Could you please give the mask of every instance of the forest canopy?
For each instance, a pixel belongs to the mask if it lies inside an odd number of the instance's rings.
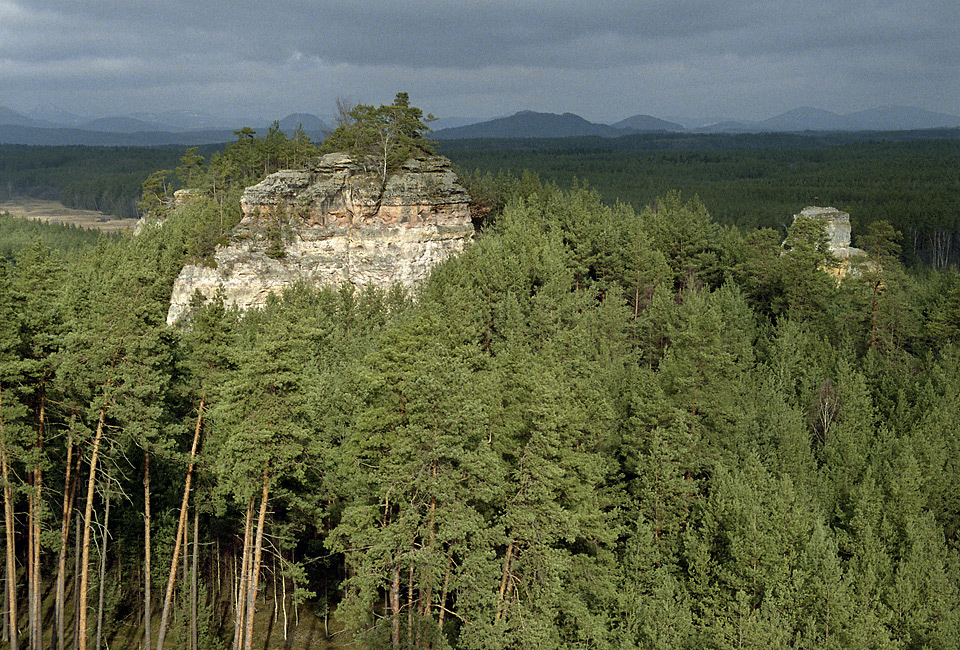
[[[405,648],[952,648],[960,636],[960,280],[955,269],[909,269],[896,253],[908,241],[896,223],[880,220],[863,232],[864,262],[840,283],[825,270],[834,264],[820,224],[800,220],[784,229],[737,227],[715,220],[708,201],[668,189],[644,206],[609,201],[580,183],[556,184],[531,173],[471,174],[466,182],[489,211],[474,241],[461,255],[438,266],[416,293],[297,286],[244,314],[215,301],[198,309],[187,327],[168,327],[165,320],[172,283],[186,261],[201,259],[230,231],[244,184],[315,150],[309,142],[240,132],[233,144],[208,159],[192,150],[148,185],[149,208],[166,216],[163,225],[131,238],[100,241],[72,263],[39,241],[0,266],[0,471],[3,475],[6,638],[13,646],[56,641],[116,647],[241,648],[254,646]],[[198,188],[200,197],[175,210],[168,192],[178,183]]]

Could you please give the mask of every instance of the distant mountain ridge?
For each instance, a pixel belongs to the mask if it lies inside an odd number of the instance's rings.
[[[170,111],[158,113],[139,113],[122,116],[112,116],[93,119],[83,119],[52,107],[43,107],[44,114],[50,117],[60,116],[64,118],[60,123],[34,117],[0,106],[0,144],[45,145],[130,146],[196,145],[225,143],[236,139],[234,132],[248,125],[263,136],[269,128],[269,123],[252,123],[248,120],[231,120],[196,111]],[[313,141],[321,141],[327,128],[324,121],[316,115],[305,113],[293,113],[278,121],[282,131],[291,137],[300,126]]]
[[[524,110],[510,116],[472,122],[465,118],[448,118],[436,121],[435,126],[447,124],[450,128],[437,128],[429,136],[437,140],[466,139],[597,137],[612,138],[641,133],[742,133],[858,131],[901,131],[960,127],[960,117],[911,107],[887,106],[845,114],[809,107],[800,107],[764,120],[750,121],[727,119],[703,125],[684,124],[640,113],[613,124],[593,123],[574,113],[547,113]],[[142,146],[211,144],[232,141],[236,130],[248,125],[262,135],[269,127],[267,122],[223,118],[201,112],[182,110],[85,119],[51,106],[39,107],[28,115],[0,106],[0,144]],[[328,127],[322,119],[310,113],[293,113],[279,120],[281,130],[290,137],[299,126],[315,141],[322,140]]]
[[[662,132],[739,133],[830,131],[894,131],[960,127],[960,117],[909,107],[890,106],[844,114],[840,114],[817,108],[801,107],[767,119],[758,121],[727,120],[688,129],[679,123],[641,114],[630,117],[611,125],[593,123],[571,113],[557,114],[522,111],[510,116],[433,132],[430,136],[436,139],[577,137],[588,136],[613,137],[636,133]]]

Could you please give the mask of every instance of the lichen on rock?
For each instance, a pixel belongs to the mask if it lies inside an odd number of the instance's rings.
[[[384,183],[345,153],[332,153],[319,158],[309,169],[279,171],[245,190],[240,201],[243,217],[225,245],[217,248],[211,265],[186,265],[175,282],[167,322],[172,325],[189,314],[192,297],[197,293],[210,300],[222,286],[226,304],[244,309],[263,305],[269,295],[301,281],[315,285],[351,284],[357,287],[390,287],[396,283],[409,288],[423,281],[435,265],[461,251],[474,232],[469,209],[470,198],[444,157],[410,159]]]

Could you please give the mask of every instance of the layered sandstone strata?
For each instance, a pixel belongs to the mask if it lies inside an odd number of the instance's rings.
[[[397,283],[408,288],[424,280],[435,265],[460,251],[475,232],[470,217],[468,193],[459,183],[447,158],[437,157],[409,160],[385,182],[343,153],[325,155],[309,169],[281,171],[246,189],[240,201],[244,217],[231,234],[228,245],[219,247],[208,263],[185,266],[176,281],[167,318],[170,325],[187,316],[194,296],[198,293],[207,301],[222,289],[226,304],[244,309],[263,305],[269,295],[299,282],[320,285],[352,284],[357,287],[389,287]]]

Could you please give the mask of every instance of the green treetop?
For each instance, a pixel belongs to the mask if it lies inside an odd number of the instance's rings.
[[[432,115],[424,117],[421,109],[409,105],[408,93],[398,92],[392,105],[382,105],[378,108],[368,105],[358,105],[348,110],[342,108],[338,126],[324,141],[320,148],[322,154],[345,150],[357,157],[364,165],[376,170],[384,184],[391,172],[417,152],[432,154],[432,143],[423,137],[430,130],[426,123],[434,119]]]

